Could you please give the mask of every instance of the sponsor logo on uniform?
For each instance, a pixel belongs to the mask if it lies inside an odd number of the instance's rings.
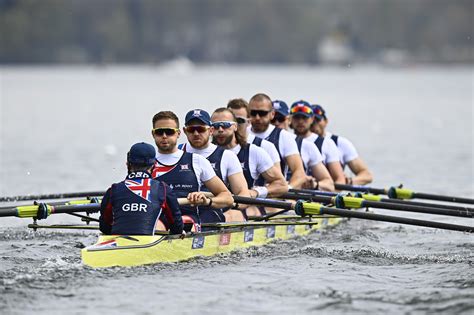
[[[287,234],[294,234],[295,232],[295,225],[288,225],[287,228]]]
[[[245,229],[244,232],[244,242],[249,242],[253,241],[254,235],[254,229]]]
[[[192,249],[199,249],[204,247],[204,245],[205,237],[202,235],[198,235],[193,238],[192,247]]]
[[[216,168],[216,163],[211,163],[212,168],[215,170]]]
[[[245,162],[241,162],[241,165],[242,169],[245,169]]]
[[[220,237],[219,241],[219,245],[229,245],[230,243],[231,237],[231,233],[223,233],[225,234],[221,234]]]
[[[271,226],[267,227],[266,233],[266,237],[269,238],[274,238],[275,236],[275,226]]]

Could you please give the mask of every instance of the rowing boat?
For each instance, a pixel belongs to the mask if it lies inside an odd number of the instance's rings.
[[[159,263],[183,261],[199,256],[211,256],[221,253],[226,253],[254,246],[259,246],[280,240],[284,240],[314,232],[318,232],[334,226],[345,220],[339,217],[328,217],[311,218],[306,221],[296,221],[292,220],[273,222],[264,222],[253,224],[223,224],[223,228],[215,231],[196,233],[191,233],[182,239],[177,236],[168,235],[142,236],[119,236],[101,235],[96,243],[81,250],[82,262],[86,265],[91,267],[136,266]]]

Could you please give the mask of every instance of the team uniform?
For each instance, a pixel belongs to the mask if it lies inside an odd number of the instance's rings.
[[[312,167],[323,161],[323,157],[314,143],[304,138],[295,136],[294,134],[296,143],[302,159],[304,168],[307,175],[312,175]],[[287,179],[291,178],[291,172],[288,170]]]
[[[197,154],[177,150],[176,152],[169,154],[165,154],[157,153],[155,166],[153,172],[153,177],[168,184],[174,191],[178,198],[184,198],[191,192],[200,191],[203,183],[211,179],[216,175],[209,161]],[[225,218],[221,210],[217,209],[201,209],[201,207],[188,205],[180,207],[183,217],[192,221],[198,229],[201,223],[219,222],[225,222]]]
[[[228,177],[243,171],[238,158],[234,153],[221,147],[217,146],[214,144],[210,143],[207,148],[203,149],[197,149],[188,144],[183,144],[178,146],[178,148],[184,151],[200,155],[206,158],[211,164],[216,174],[224,183],[224,184],[228,185]]]
[[[358,158],[359,156],[354,146],[351,141],[344,137],[335,135],[329,132],[326,132],[326,138],[329,138],[333,140],[333,141],[336,145],[339,151],[340,155],[340,162],[344,170],[345,167],[349,162],[354,160]]]
[[[106,192],[102,200],[100,212],[100,230],[105,234],[132,235],[153,235],[158,218],[162,221],[172,234],[180,234],[183,229],[183,224],[179,207],[176,196],[171,188],[164,183],[157,180],[152,179],[150,174],[146,172],[131,172],[124,181],[112,185]]]
[[[295,140],[293,135],[287,131],[276,127],[270,124],[266,131],[262,133],[257,133],[253,132],[251,128],[249,128],[249,133],[259,138],[267,140],[275,146],[280,157],[280,164],[283,175],[286,176],[288,170],[288,166],[286,163],[285,158],[292,155],[299,154],[298,148]]]
[[[253,134],[248,133],[247,138],[247,142],[255,145],[264,149],[270,157],[274,164],[276,163],[280,163],[281,160],[280,155],[275,146],[275,145],[267,140],[257,137]]]
[[[266,151],[262,148],[256,145],[251,143],[247,143],[244,147],[237,145],[228,151],[232,151],[238,158],[240,164],[243,170],[244,176],[247,182],[248,189],[250,189],[255,185],[255,181],[258,179],[261,174],[269,170],[273,167],[274,163]]]
[[[329,138],[325,137],[321,137],[314,133],[310,133],[312,134],[304,139],[314,143],[320,152],[322,156],[323,162],[326,165],[333,162],[340,162],[340,154],[337,148],[335,143]]]

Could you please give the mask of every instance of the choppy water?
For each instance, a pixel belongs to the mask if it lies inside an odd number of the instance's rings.
[[[375,186],[386,186],[403,182],[405,186],[421,191],[473,197],[473,67],[396,69],[368,68],[336,69],[332,68],[210,67],[191,69],[165,69],[141,67],[112,67],[108,68],[6,68],[0,69],[0,195],[100,190],[123,177],[125,153],[132,143],[144,140],[150,141],[151,116],[159,110],[174,109],[182,119],[187,110],[196,107],[212,110],[234,97],[249,97],[260,90],[289,101],[304,98],[326,105],[334,132],[345,135],[353,141],[376,176]],[[79,247],[94,243],[96,232],[31,231],[26,228],[27,219],[0,218],[0,313],[8,313],[152,313],[293,313],[297,314],[314,313],[472,313],[474,309],[474,237],[469,234],[353,220],[329,232],[218,257],[196,259],[189,262],[141,267],[95,270],[81,266]],[[472,225],[472,219],[454,219],[442,217],[441,221]],[[64,215],[58,215],[47,222],[78,222]],[[437,217],[417,215],[418,218],[434,219]]]

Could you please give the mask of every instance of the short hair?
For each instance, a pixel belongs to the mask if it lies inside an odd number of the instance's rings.
[[[177,128],[179,128],[179,120],[177,116],[171,111],[161,111],[159,112],[153,116],[152,122],[152,126],[154,126],[156,121],[161,120],[170,119],[175,121],[177,125]]]
[[[257,93],[250,99],[249,103],[253,101],[258,102],[264,101],[266,100],[272,103],[272,101],[270,97],[266,94],[262,93]]]
[[[228,108],[227,108],[222,107],[215,110],[212,115],[219,113],[227,112],[231,114],[232,115],[232,119],[236,124],[237,122],[237,120],[235,114]],[[244,147],[246,145],[247,141],[247,139],[240,134],[240,133],[236,131],[235,133],[236,141],[241,147]]]
[[[227,109],[238,109],[245,108],[247,115],[248,118],[250,114],[249,111],[249,105],[247,101],[246,101],[242,98],[238,98],[236,99],[232,99],[228,102],[227,107]]]

